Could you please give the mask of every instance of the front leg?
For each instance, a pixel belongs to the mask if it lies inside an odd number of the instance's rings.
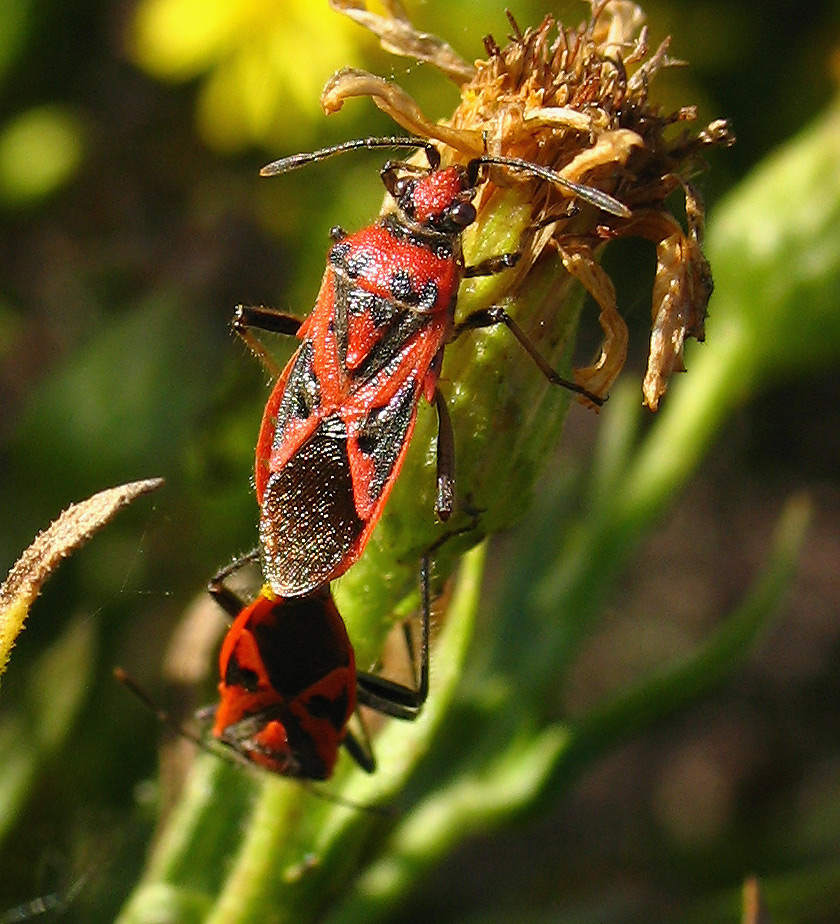
[[[502,272],[507,269],[515,266],[521,258],[522,254],[519,252],[509,252],[485,259],[477,264],[465,267],[464,274],[464,278],[471,278],[494,275]]]
[[[303,323],[301,319],[272,308],[261,306],[251,306],[239,305],[235,309],[230,325],[234,331],[274,377],[279,376],[280,370],[272,358],[255,336],[250,331],[255,330],[292,336],[297,335]]]
[[[561,377],[541,354],[515,320],[501,306],[493,306],[489,308],[476,311],[469,315],[455,327],[451,339],[454,340],[467,330],[473,330],[503,324],[509,329],[524,348],[540,370],[551,383],[581,395],[598,407],[602,407],[607,398],[597,395],[573,381]]]

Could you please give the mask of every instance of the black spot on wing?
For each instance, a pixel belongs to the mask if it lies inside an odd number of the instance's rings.
[[[241,666],[234,652],[229,659],[227,665],[224,677],[224,683],[228,686],[236,686],[241,687],[250,692],[257,690],[259,678],[255,672],[247,668]]]
[[[406,270],[398,270],[392,274],[390,281],[390,287],[394,300],[406,306],[422,311],[431,311],[435,306],[438,295],[438,284],[433,280],[427,281],[418,292],[415,288],[411,276]]]
[[[278,407],[273,444],[276,448],[282,444],[289,421],[293,419],[306,420],[320,405],[320,384],[314,369],[314,345],[309,341],[305,341],[299,349],[287,379],[283,395]]]
[[[301,779],[318,780],[327,780],[331,773],[337,751],[338,740],[330,741],[315,741],[310,732],[302,726],[296,718],[290,716],[284,724],[290,749],[293,755],[293,764],[286,775]],[[321,749],[328,752],[326,761]]]
[[[374,472],[369,488],[369,497],[371,501],[377,500],[393,472],[397,458],[405,442],[407,431],[413,415],[417,400],[418,382],[414,379],[409,379],[387,405],[371,409],[357,433],[357,443],[360,451],[373,460]]]
[[[372,255],[369,251],[362,249],[351,249],[347,255],[343,264],[343,268],[349,278],[353,279],[363,274],[368,265],[371,261]]]
[[[321,695],[313,696],[306,701],[307,711],[315,718],[327,720],[338,732],[342,731],[345,727],[349,702],[349,698],[346,690],[343,690],[334,697],[328,697]]]
[[[344,426],[339,417],[333,416],[322,421],[313,435],[279,472],[272,474],[267,481],[262,503],[260,527],[260,538],[263,548],[265,573],[275,592],[282,596],[296,596],[306,593],[325,582],[342,563],[350,547],[366,525],[356,514]]]
[[[424,286],[420,293],[417,308],[423,311],[431,311],[435,306],[438,296],[438,284],[430,279]]]
[[[342,240],[334,245],[329,251],[328,260],[334,266],[344,268],[351,249],[351,246],[349,242]]]
[[[408,305],[414,305],[419,301],[419,297],[414,290],[412,279],[410,274],[407,270],[401,269],[393,272],[389,280],[389,286],[392,296],[398,301]]]
[[[384,298],[366,290],[359,286],[348,286],[346,295],[348,315],[355,315],[370,314],[375,328],[380,328],[391,322],[398,310],[391,299]]]
[[[295,698],[319,681],[336,668],[349,666],[350,660],[350,644],[342,622],[326,594],[317,594],[291,598],[277,603],[276,618],[272,622],[256,623],[252,628],[266,672],[273,687],[288,700]]]

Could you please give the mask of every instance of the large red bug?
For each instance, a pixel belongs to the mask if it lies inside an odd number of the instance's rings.
[[[266,405],[256,449],[256,491],[261,510],[260,535],[265,575],[275,593],[287,597],[306,593],[344,573],[361,554],[399,472],[413,431],[420,396],[436,406],[438,417],[436,513],[445,521],[452,511],[454,494],[454,439],[445,402],[437,386],[445,345],[467,330],[505,324],[550,382],[579,393],[598,406],[605,400],[561,376],[542,357],[512,317],[499,306],[477,311],[455,325],[454,316],[459,285],[464,278],[495,274],[515,265],[520,255],[510,252],[465,267],[460,235],[477,217],[472,202],[487,167],[499,166],[540,178],[603,210],[622,216],[630,215],[626,207],[603,191],[568,181],[553,170],[518,159],[483,155],[463,165],[440,167],[440,154],[431,143],[410,138],[371,138],[282,159],[263,168],[262,175],[276,175],[357,148],[410,146],[424,149],[429,167],[389,161],[380,173],[397,209],[352,235],[336,227],[315,309],[304,322],[270,309],[239,306],[232,325],[257,353],[262,351],[247,331],[252,328],[295,334],[303,341],[281,374]]]

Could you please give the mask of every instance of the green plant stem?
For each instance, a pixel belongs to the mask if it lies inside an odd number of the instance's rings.
[[[533,719],[541,704],[520,687],[507,690],[507,695],[484,713],[493,726],[480,725],[492,740],[481,750],[464,741],[466,754],[451,762],[420,804],[389,837],[379,858],[362,873],[353,889],[325,920],[331,924],[368,924],[385,919],[402,905],[411,888],[469,833],[476,833],[547,809],[578,774],[612,746],[692,702],[724,680],[744,657],[775,611],[789,583],[806,530],[810,506],[804,498],[796,498],[788,504],[778,526],[770,562],[743,604],[728,618],[710,641],[681,663],[649,678],[574,723],[557,722],[541,728]],[[523,634],[529,634],[527,616],[521,627]],[[500,678],[484,678],[490,686]],[[471,713],[474,720],[481,710]]]
[[[479,603],[484,552],[480,546],[464,558],[435,651],[431,677],[434,693],[419,719],[411,723],[388,722],[375,741],[378,771],[370,777],[344,761],[327,791],[362,808],[351,808],[315,798],[298,783],[250,773],[207,755],[200,758],[180,802],[164,830],[151,859],[146,875],[119,918],[120,924],[156,921],[161,906],[171,909],[166,920],[186,924],[218,922],[241,924],[262,922],[269,907],[274,921],[301,921],[319,918],[361,863],[360,854],[400,819],[364,811],[364,806],[386,805],[397,798],[428,748],[447,712],[464,664]]]

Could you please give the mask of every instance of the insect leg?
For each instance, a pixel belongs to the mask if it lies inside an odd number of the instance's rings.
[[[259,560],[259,549],[255,549],[240,557],[221,569],[208,581],[207,590],[216,603],[234,620],[246,604],[238,595],[227,586],[226,581],[231,575],[237,572],[250,563]]]
[[[366,724],[361,716],[357,714],[358,724],[361,729],[361,736],[356,736],[349,729],[346,733],[342,743],[348,753],[360,768],[369,774],[376,771],[376,761]]]
[[[409,687],[376,675],[360,672],[357,677],[358,702],[386,715],[405,720],[412,720],[417,718],[428,696],[429,684],[429,632],[430,612],[429,559],[425,555],[421,561],[420,574],[422,621],[422,637],[419,662],[419,670],[414,664],[415,678],[415,688]],[[411,638],[410,625],[406,622],[403,627],[408,651],[413,663],[414,646]]]
[[[435,511],[438,517],[442,522],[448,520],[452,512],[454,504],[455,478],[455,462],[454,435],[451,420],[445,400],[439,389],[435,387],[435,404],[438,416],[438,434],[436,454],[437,464],[437,489],[435,505]]]
[[[239,305],[235,309],[231,324],[232,329],[239,336],[252,352],[275,377],[281,372],[271,357],[250,331],[257,330],[295,336],[303,323],[301,319],[268,307]]]
[[[466,266],[464,274],[465,278],[470,278],[494,275],[514,266],[518,263],[521,257],[521,252],[509,252],[485,259],[478,263],[471,266]]]
[[[482,309],[472,313],[456,326],[451,339],[455,339],[467,330],[473,330],[503,324],[510,330],[532,359],[540,370],[551,383],[567,389],[584,397],[598,407],[603,406],[607,399],[592,392],[573,381],[561,377],[538,351],[527,335],[510,315],[502,307],[494,306],[487,309]]]
[[[301,319],[272,308],[261,306],[252,306],[238,305],[235,310],[231,325],[237,333],[251,329],[254,329],[293,336],[296,335],[302,323]]]

